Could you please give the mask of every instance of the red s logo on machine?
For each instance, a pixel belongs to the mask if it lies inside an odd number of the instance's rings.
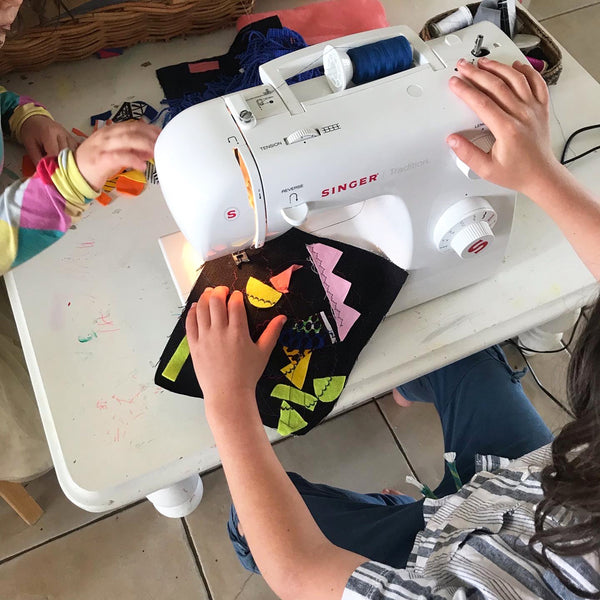
[[[239,216],[239,211],[234,207],[230,207],[232,208],[228,208],[225,212],[225,219],[229,221],[231,221],[235,219]]]

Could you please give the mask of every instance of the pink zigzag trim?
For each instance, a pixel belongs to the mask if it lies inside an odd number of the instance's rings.
[[[344,303],[346,297],[351,287],[351,282],[333,273],[333,269],[342,255],[342,251],[320,243],[306,246],[315,266],[328,299],[338,328],[339,339],[343,341],[361,313]]]

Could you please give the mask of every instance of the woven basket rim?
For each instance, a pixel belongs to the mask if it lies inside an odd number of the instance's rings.
[[[233,25],[238,17],[252,12],[255,0],[134,0],[130,2],[122,2],[83,14],[74,19],[67,17],[45,26],[32,28],[21,35],[8,40],[0,53],[0,75],[16,70],[31,70],[40,69],[60,60],[79,60],[92,55],[102,49],[114,47],[123,48],[144,42],[162,42],[177,36],[207,32]]]
[[[533,18],[527,10],[518,5],[516,6],[517,16],[517,21],[521,26],[526,28],[527,32],[534,33],[540,37],[540,47],[548,60],[548,67],[541,76],[549,83],[556,83],[562,70],[562,54],[555,39],[552,36],[542,25]],[[423,40],[427,41],[435,38],[431,30],[431,25],[456,11],[458,7],[445,11],[427,20],[421,29],[420,36]],[[480,2],[476,2],[466,4],[473,15],[475,14]]]

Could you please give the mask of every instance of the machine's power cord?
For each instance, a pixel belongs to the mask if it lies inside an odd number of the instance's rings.
[[[578,135],[587,131],[600,128],[600,124],[597,124],[584,127],[577,130],[569,136],[563,148],[560,160],[561,164],[566,165],[575,161],[583,157],[588,155],[593,152],[600,149],[600,145],[594,147],[574,157],[567,159],[565,159],[566,154],[573,139]]]
[[[565,350],[569,350],[570,345],[573,341],[580,322],[585,313],[583,307],[573,327],[569,340],[565,343],[561,342],[563,347],[553,350],[536,350],[519,344],[513,340],[508,340],[511,344],[515,346],[521,353],[526,352],[537,354],[550,354],[562,352]]]
[[[563,347],[559,349],[546,351],[541,351],[532,349],[517,343],[514,339],[510,339],[506,341],[517,349],[531,374],[536,384],[544,394],[546,394],[552,401],[563,409],[572,417],[574,417],[569,407],[564,404],[543,385],[537,376],[529,361],[525,352],[537,354],[551,354],[565,351],[569,351],[577,331],[582,318],[587,318],[586,311],[588,307],[583,307],[574,325],[570,336],[567,342],[563,343]]]
[[[521,355],[525,363],[535,382],[542,392],[548,396],[551,400],[561,408],[567,412],[571,417],[575,417],[568,406],[566,406],[543,385],[537,376],[534,370],[530,364],[526,356],[521,348],[517,343],[512,340],[508,340],[508,342],[515,346]]]

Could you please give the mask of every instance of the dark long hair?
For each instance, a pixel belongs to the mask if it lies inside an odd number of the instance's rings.
[[[584,598],[600,598],[600,593],[591,593],[575,587],[570,579],[553,564],[549,552],[564,557],[600,552],[600,299],[592,310],[587,323],[578,340],[570,361],[567,379],[567,395],[575,419],[566,425],[552,443],[552,464],[544,468],[541,475],[544,498],[537,508],[535,516],[535,532],[529,543],[530,549],[541,563],[550,570],[568,590]],[[572,518],[563,527],[547,526],[547,518],[566,510]]]

